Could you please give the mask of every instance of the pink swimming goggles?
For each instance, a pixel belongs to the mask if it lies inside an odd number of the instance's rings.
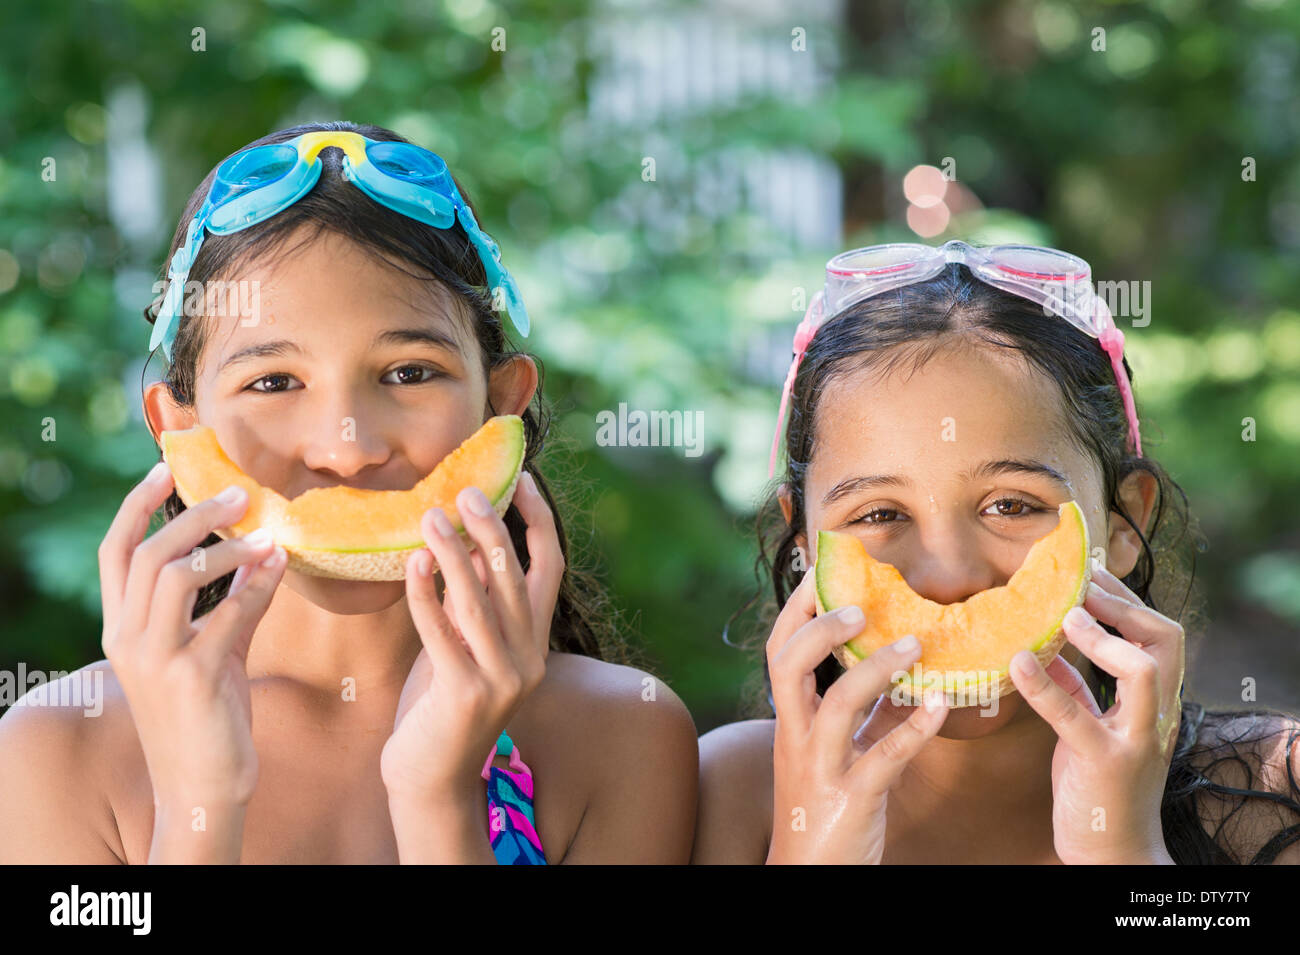
[[[954,262],[966,265],[976,277],[990,285],[1041,304],[1045,313],[1059,316],[1098,341],[1110,360],[1126,411],[1133,449],[1141,456],[1138,420],[1131,385],[1123,366],[1123,333],[1118,329],[1104,300],[1094,292],[1089,263],[1074,255],[1050,248],[1015,245],[977,247],[952,239],[938,248],[918,243],[900,243],[877,245],[841,253],[827,262],[825,287],[815,295],[794,335],[792,364],[785,380],[769,462],[769,478],[773,477],[784,416],[801,360],[821,323],[848,307],[877,294],[930,279]]]

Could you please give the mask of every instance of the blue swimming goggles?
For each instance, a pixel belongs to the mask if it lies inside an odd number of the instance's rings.
[[[161,345],[169,361],[180,317],[188,273],[203,243],[205,231],[224,236],[258,224],[286,209],[312,189],[324,168],[318,154],[329,145],[343,150],[342,174],[378,203],[436,228],[448,229],[458,220],[483,263],[492,292],[500,289],[513,324],[524,338],[529,334],[529,320],[514,280],[502,263],[497,243],[480,229],[473,214],[461,196],[442,158],[411,143],[373,140],[351,131],[310,132],[282,143],[260,145],[235,154],[221,164],[202,207],[190,223],[184,245],[174,255],[168,267],[169,285],[154,324],[149,350]]]

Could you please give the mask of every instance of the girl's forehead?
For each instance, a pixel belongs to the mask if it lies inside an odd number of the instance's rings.
[[[446,339],[468,358],[479,354],[472,309],[443,284],[377,258],[344,237],[326,233],[264,260],[237,264],[221,281],[239,290],[240,314],[210,309],[206,317],[211,330],[204,358],[222,364],[235,352],[269,339],[298,338],[305,351],[312,351],[314,340],[328,341],[332,348],[342,348],[371,341],[365,336],[394,328],[423,329]]]
[[[866,467],[915,476],[917,480],[937,481],[942,474],[965,473],[988,460],[1035,460],[1066,473],[1088,467],[1065,423],[1065,403],[1059,387],[1012,350],[964,349],[946,350],[915,367],[904,361],[885,371],[880,366],[848,369],[830,380],[819,396],[814,423],[816,434],[808,481],[835,480],[835,473]]]
[[[388,254],[364,247],[347,237],[331,231],[324,231],[268,261],[257,270],[262,281],[274,293],[278,289],[286,296],[293,296],[318,307],[338,300],[355,309],[389,311],[396,308],[415,313],[434,312],[460,323],[467,309],[445,285],[408,262],[397,261]]]

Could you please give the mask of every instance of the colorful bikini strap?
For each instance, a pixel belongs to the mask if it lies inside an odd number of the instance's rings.
[[[500,864],[520,864],[543,865],[548,864],[536,828],[534,805],[534,784],[531,770],[523,761],[518,748],[504,731],[489,754],[481,775],[487,782],[487,798],[491,846]],[[493,766],[491,761],[498,755],[509,755],[509,769],[504,770]]]
[[[492,761],[499,755],[510,757],[509,767],[514,772],[526,774],[531,778],[531,769],[524,763],[517,747],[507,733],[503,732],[499,736],[497,742],[490,752],[483,768],[481,775],[483,779],[489,780],[492,767]]]

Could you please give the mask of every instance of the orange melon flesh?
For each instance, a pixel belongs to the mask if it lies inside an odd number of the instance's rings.
[[[493,417],[438,464],[434,470],[409,490],[368,490],[339,486],[312,489],[290,500],[248,476],[227,456],[210,427],[199,425],[186,430],[162,432],[163,456],[172,472],[178,494],[187,507],[210,498],[232,484],[242,486],[250,496],[246,513],[235,525],[216,531],[222,537],[242,536],[262,526],[286,549],[289,567],[316,576],[360,580],[403,580],[406,561],[412,551],[425,546],[420,530],[421,516],[432,507],[440,507],[472,549],[473,543],[464,532],[454,499],[465,486],[479,487],[500,516],[509,508],[522,467],[526,445],[522,419],[513,415]]]
[[[1066,639],[1060,625],[1067,611],[1084,600],[1090,578],[1088,529],[1082,511],[1073,500],[1059,506],[1057,527],[1032,545],[1024,561],[1006,585],[977,593],[961,603],[942,605],[915,594],[895,567],[872,559],[859,539],[848,533],[818,532],[815,572],[816,602],[819,615],[851,604],[861,607],[867,620],[863,631],[834,652],[840,663],[848,668],[882,647],[913,633],[923,647],[920,660],[897,685],[897,699],[905,704],[918,705],[926,688],[942,686],[950,706],[968,706],[990,701],[1015,690],[1009,675],[1010,659],[1021,650],[1031,650],[1044,666],[1057,654]]]

